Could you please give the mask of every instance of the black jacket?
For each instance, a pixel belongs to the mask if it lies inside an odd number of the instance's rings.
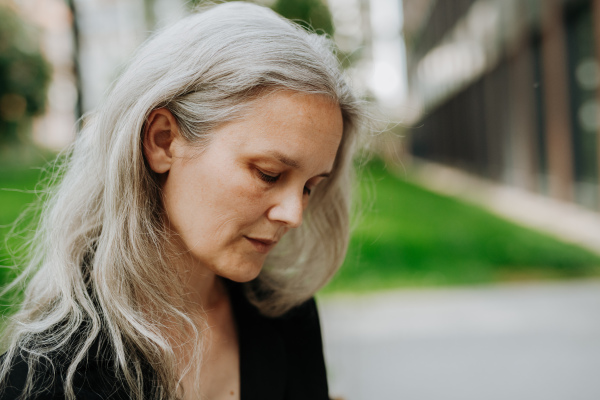
[[[278,318],[268,318],[259,314],[257,309],[246,300],[238,286],[233,284],[230,291],[235,318],[238,326],[240,345],[241,400],[328,400],[328,391],[319,320],[315,301],[312,299]],[[74,379],[75,390],[78,400],[130,399],[125,391],[107,359],[96,353],[82,363]],[[47,364],[42,364],[35,373],[36,387],[43,387],[52,382],[48,390],[30,399],[41,400],[64,399],[62,373],[65,360],[57,357],[55,364],[57,372],[55,376]],[[15,400],[24,388],[27,371],[27,363],[22,359],[18,359],[11,369],[7,387],[0,395],[0,400]],[[149,389],[148,399],[153,398]]]

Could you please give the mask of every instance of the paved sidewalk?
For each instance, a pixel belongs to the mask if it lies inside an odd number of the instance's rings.
[[[561,283],[523,284],[457,289],[429,290],[405,290],[358,297],[321,297],[319,302],[330,381],[331,395],[352,400],[600,400],[600,280]]]
[[[460,198],[483,207],[503,217],[548,233],[565,241],[575,243],[600,254],[600,213],[593,212],[572,203],[563,202],[529,192],[523,189],[498,184],[479,178],[456,169],[428,162],[417,162],[411,171],[411,175],[415,176],[419,183],[431,190],[444,194]]]

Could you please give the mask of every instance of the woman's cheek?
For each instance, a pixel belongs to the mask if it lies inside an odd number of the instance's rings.
[[[250,201],[254,201],[262,199],[269,190],[270,189],[270,185],[266,183],[259,178],[256,169],[250,169],[246,175],[240,180],[239,189],[239,193],[244,197]]]

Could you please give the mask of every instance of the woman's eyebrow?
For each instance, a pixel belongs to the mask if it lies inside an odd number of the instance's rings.
[[[282,163],[290,167],[297,169],[301,169],[301,163],[296,160],[292,159],[284,154],[276,150],[273,150],[268,152],[268,156],[269,155],[275,158]],[[325,172],[318,175],[316,176],[321,177],[328,177],[330,176],[330,172]]]
[[[292,159],[280,152],[275,150],[267,152],[269,155],[275,158],[282,163],[290,167],[297,169],[301,169],[301,164],[297,161],[293,159]]]

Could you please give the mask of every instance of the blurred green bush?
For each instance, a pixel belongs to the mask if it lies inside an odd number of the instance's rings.
[[[276,12],[286,18],[292,20],[302,26],[313,29],[318,33],[325,33],[332,36],[334,32],[334,27],[331,14],[325,0],[275,0],[270,7]],[[193,7],[205,3],[212,4],[211,1],[201,0],[191,0],[189,4]],[[153,0],[145,0],[147,2],[152,4]],[[261,4],[264,2],[255,2]]]
[[[320,0],[278,0],[273,4],[272,9],[281,15],[305,27],[311,27],[319,33],[323,32],[331,36],[333,35],[334,31],[331,14],[326,4]]]
[[[14,9],[7,4],[0,3],[0,143],[14,141],[23,133],[29,133],[28,128],[31,117],[43,113],[46,105],[46,96],[51,74],[50,64],[46,61],[40,51],[35,28],[23,20]]]

